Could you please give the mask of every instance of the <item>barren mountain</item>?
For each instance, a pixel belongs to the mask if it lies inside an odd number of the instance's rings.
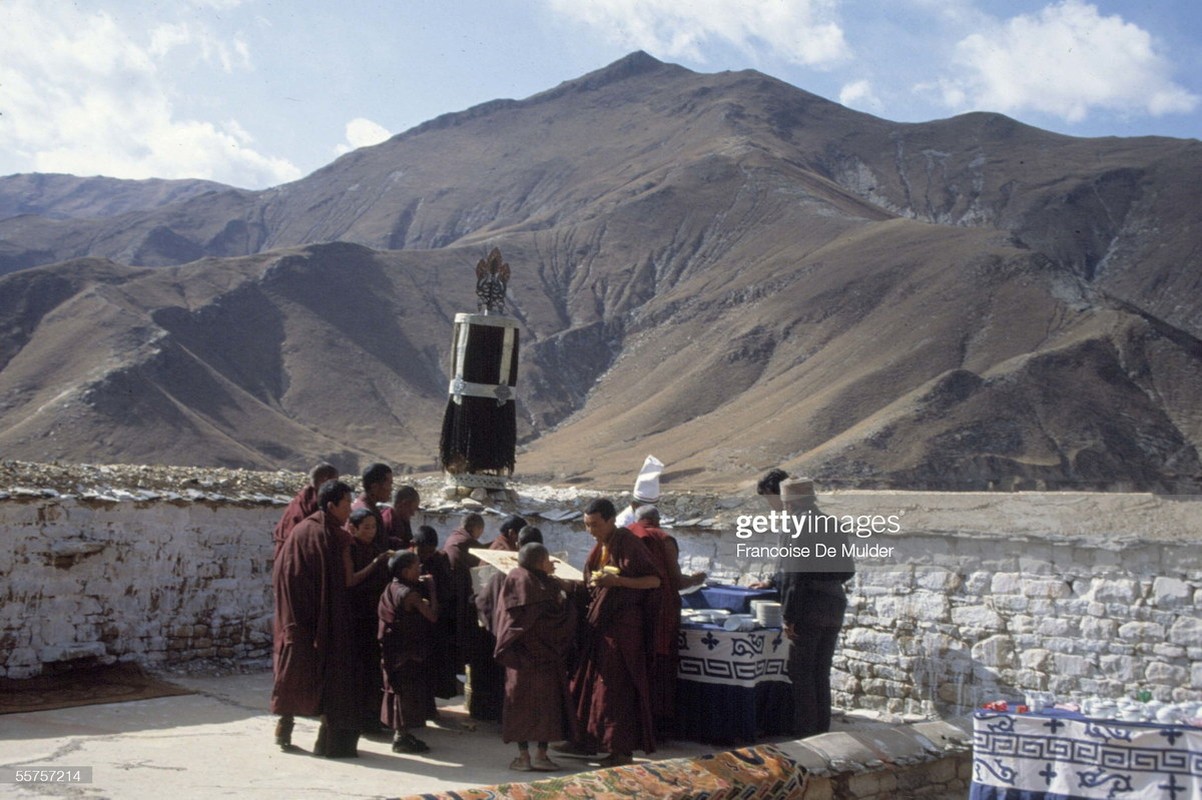
[[[13,273],[0,279],[0,453],[17,458],[301,468],[322,456],[353,470],[367,458],[432,469],[446,388],[445,361],[453,313],[474,310],[472,266],[495,245],[513,266],[510,309],[524,323],[520,394],[522,476],[625,486],[647,452],[661,457],[677,485],[734,486],[777,464],[833,483],[956,488],[1003,486],[1196,488],[1202,478],[1202,285],[1202,142],[1162,138],[1078,139],[1037,130],[997,115],[975,114],[922,124],[898,124],[857,113],[753,71],[704,75],[638,54],[524,101],[498,101],[431,121],[375,147],[356,150],[300,181],[262,192],[219,189],[143,205],[113,216],[30,213],[0,221],[0,246]],[[14,194],[17,177],[0,179],[0,199]]]

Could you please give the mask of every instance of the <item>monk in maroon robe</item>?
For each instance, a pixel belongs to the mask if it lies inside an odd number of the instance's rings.
[[[288,535],[298,523],[318,510],[317,493],[319,488],[326,480],[337,480],[339,476],[338,468],[324,462],[315,466],[310,473],[310,483],[294,496],[285,509],[273,532],[274,555],[273,560],[278,559],[280,550]]]
[[[273,567],[273,586],[275,599],[273,664],[275,668],[270,711],[282,716],[281,726],[295,715],[323,717],[314,753],[331,757],[353,757],[357,755],[359,690],[354,678],[352,625],[343,559],[346,534],[343,527],[350,515],[351,489],[344,483],[328,480],[317,493],[321,509],[297,525],[288,536]],[[291,725],[284,732],[277,726],[277,741],[290,748]]]
[[[410,548],[414,541],[414,531],[412,525],[412,519],[420,506],[420,494],[412,485],[403,485],[394,492],[391,506],[384,507],[380,511],[384,524],[384,533],[390,548],[397,550]]]
[[[644,543],[662,580],[654,610],[654,650],[649,674],[653,716],[657,734],[661,740],[668,738],[673,728],[676,683],[679,658],[679,638],[681,606],[679,590],[697,585],[705,580],[705,573],[682,576],[679,566],[679,551],[675,540],[660,528],[660,516],[656,506],[642,505],[636,512],[636,521],[627,528]]]
[[[365,734],[376,734],[381,730],[380,712],[383,684],[380,666],[380,652],[377,636],[379,599],[390,580],[387,564],[395,551],[379,549],[380,536],[376,526],[376,516],[367,508],[358,508],[351,512],[347,531],[350,535],[343,548],[344,571],[349,592],[349,600],[354,634],[355,662],[362,693],[360,729]]]
[[[651,592],[662,584],[645,545],[627,529],[615,527],[615,508],[608,499],[595,499],[585,508],[584,525],[597,542],[587,558],[586,571],[590,599],[580,658],[572,684],[572,692],[584,736],[573,749],[587,751],[599,747],[610,753],[601,766],[618,766],[631,763],[635,748],[651,754],[655,749],[648,670],[653,646],[654,620],[647,612]]]
[[[551,771],[559,768],[547,755],[548,741],[575,738],[572,722],[574,715],[566,668],[568,654],[574,644],[575,613],[562,586],[553,576],[554,564],[545,546],[537,542],[529,542],[519,550],[519,565],[504,578],[498,596],[493,625],[497,642],[494,656],[505,668],[505,694],[502,721],[502,741],[518,743],[519,755],[510,765],[515,770]],[[529,753],[529,741],[537,741],[537,753],[532,760]]]
[[[479,541],[484,532],[484,520],[479,514],[472,513],[465,516],[462,527],[449,535],[443,547],[451,566],[452,582],[452,605],[455,622],[456,661],[460,665],[466,664],[468,675],[468,712],[473,718],[488,721],[499,721],[503,697],[503,670],[497,665],[493,655],[495,641],[490,633],[480,625],[472,579],[471,569],[480,565],[480,560],[470,550],[485,546]]]
[[[518,541],[519,533],[527,524],[521,516],[513,515],[502,521],[499,534],[490,544],[488,549],[495,550],[517,552],[520,547]]]
[[[464,668],[462,663],[456,664],[455,631],[455,621],[450,601],[453,583],[450,563],[446,553],[439,549],[437,531],[429,525],[421,525],[415,534],[412,547],[419,557],[422,575],[429,575],[435,592],[440,599],[438,615],[432,634],[433,655],[429,666],[432,678],[435,697],[447,699],[463,694],[463,687],[456,675]]]
[[[386,531],[386,524],[380,509],[381,505],[391,501],[393,481],[393,470],[386,464],[376,462],[370,465],[365,469],[361,477],[363,489],[363,493],[355,499],[352,505],[352,510],[363,508],[368,509],[376,518],[378,531],[382,534]],[[387,549],[385,540],[379,549]],[[386,535],[381,535],[381,539],[386,540]]]
[[[430,666],[434,625],[438,617],[437,596],[429,576],[422,576],[420,560],[414,551],[401,551],[390,560],[389,567],[393,579],[383,592],[378,604],[378,632],[385,692],[380,718],[395,730],[392,748],[395,752],[416,753],[428,752],[429,746],[411,733],[411,729],[423,727],[432,718],[435,706]]]

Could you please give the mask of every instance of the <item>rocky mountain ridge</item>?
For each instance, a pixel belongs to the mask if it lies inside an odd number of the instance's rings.
[[[509,307],[523,325],[520,471],[538,480],[624,482],[651,451],[670,464],[666,480],[684,485],[731,485],[778,463],[835,484],[916,488],[1053,487],[1191,489],[1199,484],[1202,434],[1202,311],[1198,235],[1202,142],[1170,139],[1076,139],[1034,129],[992,113],[905,125],[854,112],[754,71],[702,75],[638,54],[528,99],[497,101],[438,118],[377,145],[352,152],[299,181],[259,193],[221,188],[113,216],[21,216],[0,220],[1,262],[19,270],[0,280],[0,448],[19,457],[302,468],[318,456],[344,460],[346,470],[374,458],[431,470],[445,390],[445,356],[453,313],[472,310],[470,267],[495,245],[514,267]]]

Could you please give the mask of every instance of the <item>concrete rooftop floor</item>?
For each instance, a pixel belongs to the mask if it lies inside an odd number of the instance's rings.
[[[520,782],[596,768],[580,760],[553,756],[565,769],[558,773],[520,773],[507,769],[517,746],[503,744],[497,724],[479,723],[470,731],[462,723],[472,724],[460,702],[440,701],[446,727],[429,727],[417,734],[433,748],[422,756],[393,754],[388,741],[360,739],[358,760],[330,760],[309,755],[318,728],[315,720],[298,719],[293,740],[304,752],[284,754],[273,743],[274,717],[267,711],[271,682],[271,672],[214,676],[169,676],[169,680],[197,694],[0,716],[0,766],[93,767],[93,783],[54,787],[0,784],[0,796],[107,798],[122,800],[177,798],[363,798],[392,797],[507,782]],[[656,759],[689,757],[715,751],[712,745],[673,741],[651,756]],[[869,720],[838,722],[835,729],[873,725]]]

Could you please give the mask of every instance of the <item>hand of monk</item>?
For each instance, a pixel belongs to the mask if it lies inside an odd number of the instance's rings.
[[[594,575],[593,580],[594,585],[602,588],[611,587],[615,587],[620,585],[620,576],[611,573],[603,572]]]
[[[785,635],[789,640],[794,641],[797,639],[797,635],[792,623],[785,623],[783,627],[783,631]]]

